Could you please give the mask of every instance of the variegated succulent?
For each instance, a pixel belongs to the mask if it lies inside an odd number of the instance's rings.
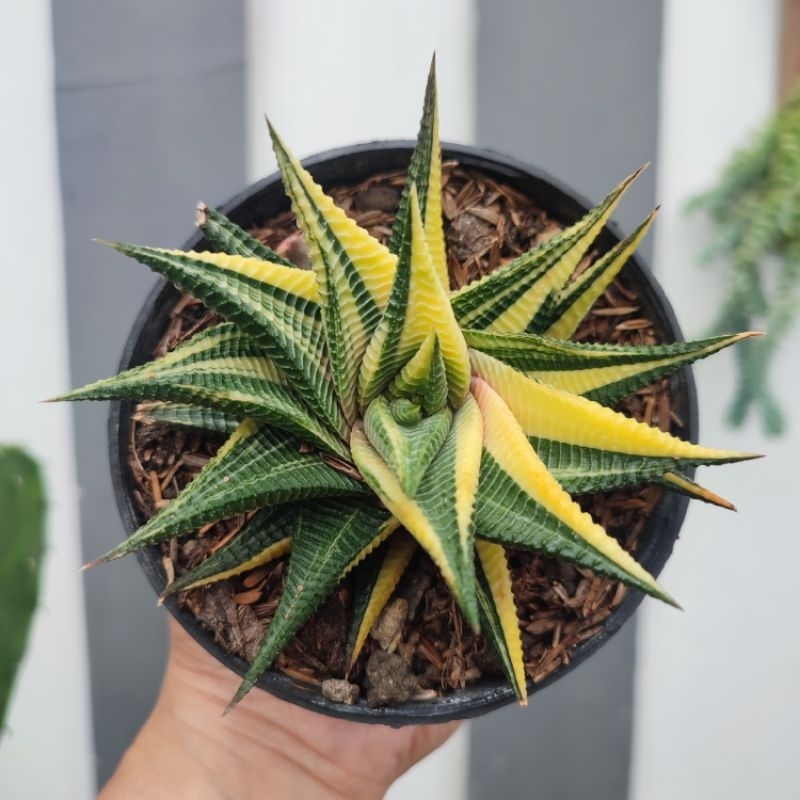
[[[434,70],[430,71],[419,134],[388,246],[380,244],[334,203],[269,127],[287,193],[309,251],[312,269],[297,268],[214,210],[205,207],[200,227],[217,252],[191,252],[115,243],[110,246],[142,262],[226,318],[153,362],[64,395],[68,400],[116,398],[159,401],[158,417],[172,424],[230,432],[228,440],[193,482],[131,537],[96,561],[107,561],[238,513],[260,509],[233,540],[167,587],[172,593],[235,575],[291,551],[281,602],[234,701],[240,700],[343,579],[380,546],[356,598],[350,650],[351,663],[418,546],[428,552],[472,628],[484,631],[520,701],[527,698],[522,646],[505,547],[529,548],[579,564],[672,604],[672,599],[621,545],[576,504],[571,495],[652,481],[706,500],[715,497],[680,473],[695,465],[738,461],[749,455],[693,445],[610,409],[623,396],[678,368],[744,338],[747,334],[656,346],[588,345],[568,341],[585,314],[617,275],[651,224],[652,216],[575,278],[575,271],[635,176],[631,176],[580,221],[482,278],[451,292],[443,231],[441,162]]]

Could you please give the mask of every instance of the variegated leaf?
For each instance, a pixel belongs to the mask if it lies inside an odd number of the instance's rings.
[[[319,290],[322,318],[329,347],[331,377],[348,421],[352,424],[356,416],[356,385],[359,367],[369,340],[376,328],[387,303],[395,271],[396,257],[336,205],[289,151],[274,129],[270,126],[273,145],[285,186],[310,252]]]
[[[92,563],[109,561],[141,548],[187,532],[201,525],[264,506],[305,499],[341,495],[363,495],[367,491],[365,486],[342,472],[327,465],[318,454],[299,452],[295,441],[290,437],[247,419],[220,449],[197,477],[168,505],[125,541]]]
[[[231,703],[235,704],[252,688],[260,675],[273,664],[275,659],[311,615],[340,582],[349,565],[353,564],[361,553],[383,539],[388,513],[369,500],[345,500],[330,499],[297,507],[292,532],[292,551],[280,602],[257,654]]]
[[[659,475],[671,469],[681,469],[691,465],[734,462],[756,457],[752,454],[714,449],[690,443],[618,413],[595,402],[533,380],[491,357],[472,351],[474,372],[487,382],[501,397],[510,410],[517,424],[534,443],[541,457],[565,485],[570,485],[565,467],[581,462],[580,473],[584,476],[596,474],[599,480],[608,472],[626,472],[637,475],[637,481],[646,478],[649,470],[656,470]],[[596,490],[588,487],[582,491]]]
[[[578,564],[623,582],[673,605],[675,601],[662,589],[651,575],[613,538],[572,500],[540,460],[511,411],[500,396],[483,380],[475,378],[472,391],[483,413],[485,431],[478,500],[475,513],[478,536],[500,543],[528,548]]]
[[[416,192],[412,189],[409,198],[409,214],[407,219],[397,219],[404,229],[394,282],[386,310],[368,345],[359,374],[359,397],[362,410],[389,385],[408,360],[416,353],[433,331],[437,336],[448,382],[448,396],[450,403],[456,407],[462,402],[468,390],[470,370],[466,344],[452,311],[446,292],[436,274],[426,242]]]
[[[363,422],[364,430],[370,443],[392,470],[407,496],[414,496],[424,475],[445,441],[451,427],[454,414],[446,407],[430,416],[408,421],[396,418],[388,401],[380,395],[368,407]]]
[[[462,327],[505,333],[526,331],[549,294],[563,289],[616,207],[623,194],[639,174],[639,170],[624,181],[600,204],[574,225],[486,276],[469,284],[453,294],[451,299],[455,315]]]
[[[332,430],[317,417],[289,385],[284,371],[265,355],[263,348],[231,323],[225,323],[201,332],[174,350],[155,360],[61,396],[58,400],[103,400],[108,399],[157,400],[188,403],[222,411],[241,420],[251,416],[285,431],[291,432],[342,458],[348,458],[348,448]]]
[[[436,332],[431,332],[416,352],[397,375],[388,390],[390,395],[397,397],[405,397],[419,403],[425,414],[434,414],[446,406],[448,390],[446,370]]]
[[[439,142],[439,128],[435,60],[435,56],[431,63],[426,89],[423,112],[415,147],[409,166],[396,218],[401,220],[406,218],[409,212],[408,204],[412,187],[416,187],[426,239],[435,270],[445,290],[449,292],[449,276],[443,227],[442,210],[441,148]],[[402,225],[395,224],[389,244],[390,251],[399,255],[402,242]]]
[[[353,589],[353,608],[348,638],[347,656],[348,668],[352,669],[360,654],[369,633],[374,626],[406,570],[417,547],[416,541],[404,531],[399,530],[379,549],[369,556],[369,562],[360,566],[356,572]]]
[[[555,301],[551,304],[543,304],[539,312],[529,324],[527,330],[535,332],[544,332],[546,336],[563,339],[568,339],[575,331],[582,320],[623,268],[635,251],[651,226],[657,212],[653,211],[632,234],[624,238],[573,281],[560,291],[551,294]],[[545,305],[549,306],[545,312]]]
[[[654,381],[696,361],[756,334],[744,333],[693,341],[651,346],[613,345],[575,343],[529,333],[515,334],[499,334],[482,331],[465,330],[464,335],[469,346],[483,354],[497,359],[535,380],[577,395],[582,395],[604,405],[610,405]]]
[[[247,258],[251,257],[289,267],[295,267],[292,263],[252,236],[230,220],[225,215],[201,202],[197,207],[196,223],[211,246],[217,251]]]
[[[341,436],[347,436],[348,427],[327,376],[327,354],[319,307],[319,295],[314,274],[310,271],[264,261],[219,253],[189,252],[116,243],[109,243],[114,248],[140,261],[219,312],[257,342],[285,372],[296,391],[304,397],[313,410]]]
[[[429,554],[458,601],[468,621],[475,629],[479,625],[475,589],[473,531],[473,511],[480,462],[482,426],[481,415],[474,401],[469,395],[456,413],[447,438],[431,464],[414,496],[406,493],[393,470],[370,443],[362,427],[355,425],[351,438],[352,456],[365,481],[391,512]]]
[[[505,550],[501,545],[478,539],[475,544],[478,557],[477,580],[477,593],[480,606],[482,632],[492,646],[521,705],[527,705],[527,687],[521,634]]]
[[[230,541],[199,564],[176,579],[165,588],[162,597],[181,592],[239,575],[285,555],[291,550],[292,536],[298,508],[292,505],[265,508],[258,512]]]

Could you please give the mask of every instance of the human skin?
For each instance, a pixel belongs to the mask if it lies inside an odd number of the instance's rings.
[[[328,800],[370,800],[383,797],[391,784],[411,766],[442,744],[459,726],[455,723],[394,729],[336,719],[296,707],[259,690],[252,691],[228,715],[222,713],[239,685],[239,678],[205,652],[174,620],[170,620],[170,654],[161,691],[154,709],[100,796],[101,800],[141,798],[179,800],[235,800],[249,798]]]

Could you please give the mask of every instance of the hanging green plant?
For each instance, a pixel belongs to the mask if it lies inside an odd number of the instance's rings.
[[[793,326],[800,304],[800,117],[800,91],[799,87],[783,107],[776,111],[756,134],[750,144],[735,153],[724,170],[716,187],[692,200],[688,207],[690,212],[705,211],[714,223],[713,237],[701,256],[704,263],[722,261],[724,265],[724,297],[712,327],[713,334],[745,329],[761,329],[767,334],[736,350],[738,365],[738,384],[728,414],[730,424],[741,426],[752,406],[760,415],[765,432],[772,435],[779,435],[785,427],[784,416],[769,385],[769,366],[778,348]]]

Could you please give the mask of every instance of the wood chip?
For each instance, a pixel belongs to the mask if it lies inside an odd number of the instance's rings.
[[[233,596],[233,600],[240,605],[251,605],[257,602],[261,599],[262,593],[261,589],[254,589],[243,592],[239,592]]]
[[[635,318],[620,323],[616,326],[618,331],[631,331],[649,328],[653,324],[650,320],[642,318]]]

